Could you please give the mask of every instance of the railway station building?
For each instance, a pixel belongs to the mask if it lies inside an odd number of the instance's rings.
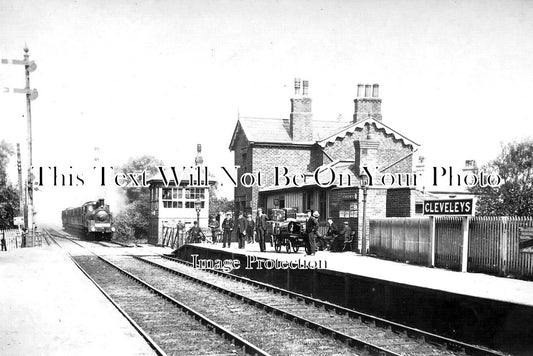
[[[167,183],[159,173],[149,179],[148,180],[150,195],[150,208],[149,243],[156,245],[160,245],[164,237],[164,228],[171,228],[174,234],[175,228],[180,221],[184,226],[185,231],[188,231],[198,219],[200,227],[205,230],[208,228],[209,220],[209,188],[216,184],[216,180],[210,176],[206,177],[202,175],[203,169],[203,160],[201,156],[201,145],[198,145],[197,156],[195,160],[195,166],[190,169],[197,169],[199,166],[199,173],[193,175],[193,179],[199,177],[200,181],[191,180],[191,175],[184,175],[180,182],[175,182],[170,172],[166,178]],[[199,208],[199,215],[196,209]]]
[[[299,213],[309,209],[319,211],[322,224],[330,215],[339,227],[345,221],[361,236],[362,229],[363,189],[367,192],[366,218],[407,217],[415,215],[415,201],[420,199],[420,194],[407,179],[413,179],[413,156],[420,145],[387,125],[382,118],[378,84],[358,84],[354,107],[353,121],[324,121],[313,119],[312,100],[308,95],[308,82],[295,79],[295,95],[290,100],[290,113],[288,118],[239,117],[228,148],[234,153],[234,164],[240,167],[241,173],[261,174],[262,184],[245,187],[239,182],[234,191],[235,209],[254,213],[259,206],[267,210],[273,208],[296,208]],[[286,172],[288,177],[295,174],[302,174],[286,185],[287,180],[280,175]]]

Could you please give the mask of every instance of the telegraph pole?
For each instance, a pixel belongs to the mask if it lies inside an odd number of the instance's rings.
[[[17,164],[18,178],[19,200],[19,216],[24,216],[24,195],[23,191],[22,172],[21,158],[20,147],[20,143],[17,143]]]
[[[38,93],[36,89],[30,89],[30,73],[34,71],[37,67],[34,61],[29,61],[29,50],[26,44],[24,50],[24,60],[17,60],[1,59],[1,64],[25,65],[25,89],[20,89],[16,88],[12,89],[5,87],[3,91],[7,92],[20,93],[26,94],[26,99],[27,113],[26,117],[27,121],[27,137],[28,159],[28,168],[26,184],[26,195],[27,217],[25,225],[33,240],[33,195],[32,154],[32,137],[31,114],[31,101],[36,99],[38,97]]]
[[[29,233],[31,230],[32,243],[34,238],[33,223],[33,194],[32,153],[32,137],[31,114],[31,104],[30,79],[30,75],[29,50],[26,44],[24,50],[25,73],[26,85],[25,87],[26,91],[27,119],[27,132],[28,154],[28,218],[27,227]]]

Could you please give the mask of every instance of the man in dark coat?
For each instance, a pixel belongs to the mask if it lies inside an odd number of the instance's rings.
[[[257,213],[256,222],[255,224],[257,233],[258,234],[260,251],[262,252],[266,252],[265,240],[267,229],[267,218],[265,214],[264,215],[261,208],[259,208]]]
[[[5,236],[5,233],[4,232],[0,232],[1,234],[1,238],[0,242],[1,246],[1,251],[7,251]]]
[[[247,216],[246,220],[247,224],[246,231],[248,242],[249,243],[253,243],[254,241],[254,237],[255,223],[251,213],[250,212]]]
[[[338,247],[338,239],[339,231],[337,225],[334,223],[332,217],[328,218],[328,229],[326,235],[328,237],[324,238],[329,242],[330,251],[338,251],[342,250],[342,245],[339,250]]]
[[[316,249],[316,241],[318,230],[318,220],[319,214],[316,210],[311,216],[311,212],[309,210],[308,214],[308,218],[306,222],[306,226],[308,250],[308,255],[315,255]]]
[[[231,234],[233,230],[234,226],[234,223],[230,213],[227,213],[225,218],[222,223],[223,235],[223,246],[221,247],[225,248],[227,242],[228,248],[229,248],[231,244]]]
[[[194,243],[198,243],[201,242],[202,239],[205,239],[205,237],[200,227],[198,226],[197,221],[194,221],[193,228],[192,226],[189,230],[189,234],[190,242]]]
[[[247,232],[246,233],[247,227],[247,222],[245,218],[243,216],[242,212],[240,212],[239,215],[237,222],[237,236],[239,240],[238,242],[239,244],[239,249],[241,249],[245,247],[245,240]]]
[[[339,234],[339,238],[341,238],[343,239],[342,244],[343,247],[345,241],[349,241],[351,238],[352,231],[347,221],[345,221],[342,229]]]

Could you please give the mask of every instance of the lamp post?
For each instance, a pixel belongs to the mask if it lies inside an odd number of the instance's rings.
[[[199,220],[200,216],[202,201],[199,197],[195,202],[195,208],[197,215],[197,225],[199,229],[200,227]]]
[[[368,184],[368,176],[364,172],[360,174],[360,181],[361,187],[363,194],[363,211],[362,220],[363,218],[362,227],[362,251],[361,251],[363,256],[366,256],[367,243],[366,236],[366,207]]]

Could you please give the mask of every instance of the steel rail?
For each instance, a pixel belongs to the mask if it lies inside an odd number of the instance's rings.
[[[154,351],[157,355],[162,356],[167,356],[167,353],[159,347],[155,341],[135,322],[123,308],[118,305],[106,291],[102,289],[98,283],[82,268],[69,252],[67,252],[68,256],[81,271],[97,288],[111,303],[126,319],[143,338]],[[46,230],[45,230],[54,243],[61,248],[63,248],[60,243],[56,241],[54,237]],[[81,247],[81,245],[74,241],[70,240],[72,242],[76,244]]]
[[[110,261],[89,250],[92,254],[116,269],[120,272],[133,280],[160,297],[168,301],[209,329],[212,328],[218,335],[240,347],[248,354],[256,356],[270,356],[270,354],[249,342],[200,313],[164,293],[158,289],[114,264]],[[107,294],[83,269],[69,254],[71,258],[75,263],[85,274],[123,314],[133,323],[134,327],[137,326],[144,337],[146,335],[163,354],[160,355],[166,355],[152,339],[128,316],[126,312],[121,309]],[[74,240],[63,237],[83,248],[86,249],[86,248]]]
[[[204,315],[196,311],[185,304],[169,296],[153,286],[130,273],[101,256],[95,255],[99,258],[110,265],[115,268],[128,277],[132,279],[144,287],[153,292],[162,298],[170,302],[183,311],[207,327],[212,327],[216,333],[227,340],[232,341],[237,346],[241,347],[248,354],[259,356],[270,356],[270,354],[247,341],[231,331],[220,325]]]
[[[364,322],[371,323],[382,328],[389,328],[393,331],[401,333],[406,333],[409,337],[418,338],[431,343],[445,346],[452,351],[462,351],[469,355],[477,356],[479,355],[504,356],[507,355],[501,352],[473,345],[421,330],[371,315],[334,304],[298,293],[240,276],[214,269],[207,268],[202,270],[240,282],[256,286],[276,294],[286,295],[291,299],[303,300],[307,304],[313,304],[317,307],[323,307],[327,310],[333,310],[342,315],[348,315],[353,318],[359,319]],[[166,255],[158,255],[162,258],[189,266],[193,266],[191,262],[186,261]]]
[[[167,271],[174,274],[202,285],[257,307],[275,315],[279,315],[291,321],[308,328],[330,336],[347,344],[352,347],[368,352],[373,355],[386,356],[400,356],[400,354],[394,352],[333,329],[287,311],[269,305],[265,303],[210,283],[184,273],[156,263],[146,259],[141,256],[131,255],[129,256]]]

